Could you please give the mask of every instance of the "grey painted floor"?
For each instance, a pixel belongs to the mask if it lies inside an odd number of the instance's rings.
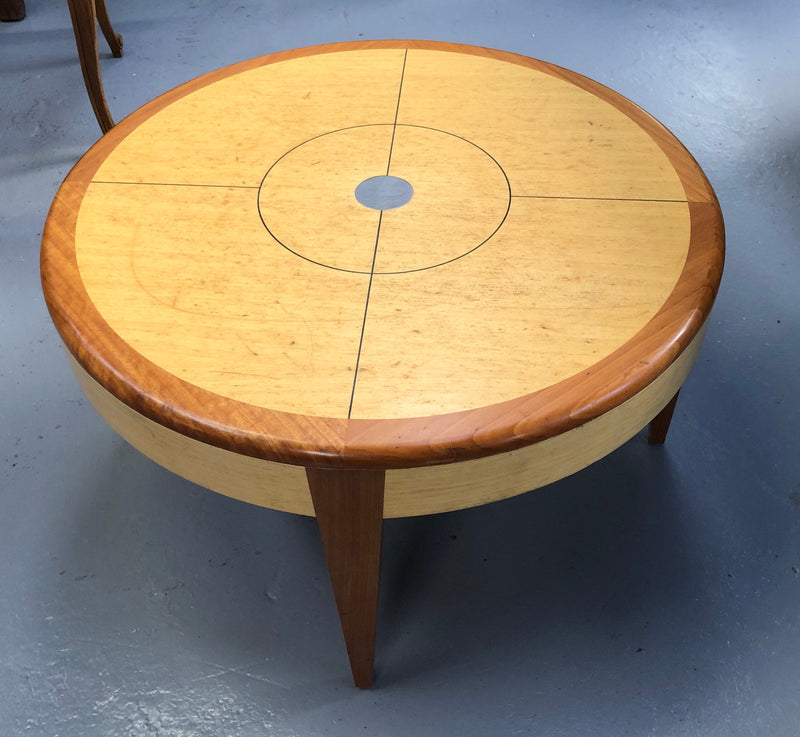
[[[234,61],[294,46],[360,38],[423,37],[486,45],[542,58],[587,74],[621,91],[664,121],[694,153],[718,191],[728,228],[728,262],[705,348],[684,389],[666,447],[650,448],[640,436],[595,466],[549,488],[480,509],[386,524],[375,689],[364,693],[352,687],[314,521],[245,505],[200,489],[159,468],[118,439],[88,407],[70,373],[40,296],[37,257],[43,221],[60,180],[99,133],[83,88],[64,0],[28,0],[28,19],[0,27],[0,729],[2,735],[440,735],[800,735],[800,459],[798,414],[800,346],[800,12],[795,1],[561,0],[554,2],[483,0],[270,0],[108,0],[112,19],[125,40],[125,58],[102,60],[109,105],[117,119],[179,82]]]

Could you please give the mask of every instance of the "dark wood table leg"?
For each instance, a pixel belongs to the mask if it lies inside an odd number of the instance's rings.
[[[108,132],[114,125],[104,94],[100,72],[97,35],[97,13],[95,0],[68,0],[69,8],[85,85],[97,120],[103,133]],[[116,37],[109,23],[103,0],[99,0],[103,6],[104,22],[109,32],[106,36]],[[109,42],[116,57],[115,48],[121,56],[122,41],[120,36],[118,44]]]
[[[26,11],[24,0],[0,0],[0,21],[6,22],[17,21],[24,19]]]
[[[678,399],[679,391],[674,396],[655,418],[650,422],[648,441],[651,444],[664,444]]]
[[[308,468],[307,476],[333,588],[355,685],[361,688],[368,688],[372,686],[380,563],[385,472],[381,470],[325,470]]]

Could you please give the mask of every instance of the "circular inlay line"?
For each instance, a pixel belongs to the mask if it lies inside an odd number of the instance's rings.
[[[472,253],[490,241],[504,225],[511,207],[511,185],[507,174],[496,158],[479,145],[462,136],[435,127],[413,124],[375,123],[344,127],[314,136],[290,148],[269,167],[260,182],[257,205],[259,216],[265,229],[275,241],[292,254],[316,265],[342,272],[369,275],[399,275],[432,269],[452,263]],[[293,153],[305,146],[328,136],[355,130],[390,126],[394,130],[406,128],[433,132],[464,142],[486,157],[501,174],[497,178],[505,205],[498,208],[496,224],[488,235],[476,243],[468,244],[464,250],[452,256],[422,266],[386,270],[362,268],[354,268],[327,262],[293,244],[288,244],[286,237],[277,231],[279,227],[272,223],[265,209],[279,193],[267,195],[266,188],[277,167]],[[412,185],[399,177],[387,176],[368,177],[358,185],[356,199],[362,204],[378,211],[395,210],[410,202],[415,193]],[[367,193],[373,186],[377,189],[385,186],[392,191],[387,194],[374,191],[374,197],[366,202],[359,199],[362,187],[367,187]],[[453,165],[453,187],[457,186],[458,167]],[[309,181],[314,181],[314,172],[309,172]],[[309,218],[314,216],[313,209],[309,206]]]

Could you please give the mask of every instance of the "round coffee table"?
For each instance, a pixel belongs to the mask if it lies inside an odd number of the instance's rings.
[[[549,484],[598,460],[650,424],[650,442],[664,442],[678,391],[698,353],[723,268],[723,223],[714,193],[694,159],[666,129],[632,103],[592,80],[543,62],[494,50],[432,42],[387,41],[338,44],[274,54],[219,70],[166,93],[119,123],[78,162],[57,193],[43,236],[42,273],[45,298],[83,390],[112,427],[148,457],[200,485],[255,504],[318,518],[355,683],[366,688],[372,681],[382,519],[477,506]]]

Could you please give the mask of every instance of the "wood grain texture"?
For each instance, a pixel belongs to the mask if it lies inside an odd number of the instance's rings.
[[[324,470],[311,468],[307,470],[308,481],[327,561],[355,685],[361,688],[370,688],[372,684],[379,580],[384,488],[384,472],[379,470]]]
[[[313,505],[309,493],[307,479],[303,468],[247,456],[198,441],[146,418],[112,395],[99,384],[70,356],[70,366],[82,390],[98,413],[114,431],[147,457],[181,477],[214,491],[245,502],[281,511],[314,517]]]
[[[640,332],[668,298],[685,262],[690,233],[687,203],[598,202],[593,200],[514,199],[501,229],[490,241],[469,255],[443,267],[389,277],[377,276],[373,279],[352,417],[365,420],[393,417],[441,416],[499,404],[538,392],[588,370]]]
[[[657,143],[625,112],[609,104],[604,95],[597,96],[578,84],[566,83],[563,77],[552,74],[552,70],[520,65],[470,54],[450,54],[444,64],[441,51],[421,49],[408,56],[398,121],[458,132],[502,162],[516,196],[625,199],[685,200],[680,178]]]
[[[702,345],[704,328],[684,352],[653,382],[632,398],[597,418],[566,432],[508,452],[456,463],[386,471],[384,517],[389,518],[439,513],[480,505],[536,489],[580,470],[622,445],[660,413],[686,378]],[[315,514],[304,471],[301,467],[250,457],[195,440],[148,419],[119,400],[97,383],[73,358],[69,362],[82,389],[98,412],[114,430],[145,455],[172,471],[202,486],[243,501],[283,511],[310,516]]]
[[[705,325],[721,277],[724,247],[722,219],[711,188],[694,160],[666,129],[633,104],[593,81],[549,64],[501,52],[447,44],[389,41],[305,49],[253,60],[200,78],[157,99],[114,127],[77,165],[57,194],[43,237],[42,276],[48,307],[67,346],[84,370],[115,397],[148,419],[197,441],[254,458],[321,468],[412,468],[503,454],[584,426],[641,393],[679,358]],[[414,179],[415,196],[404,208],[384,213],[335,204],[369,170]],[[216,136],[235,108],[241,135]],[[387,133],[397,140],[383,171],[376,171]],[[475,83],[486,92],[487,105],[476,110]],[[321,216],[301,218],[293,230],[291,208]],[[464,160],[463,176],[447,163]],[[315,293],[324,307],[309,306]],[[345,238],[322,238],[339,230]]]
[[[689,346],[668,369],[636,395],[598,417],[565,432],[510,451],[453,464],[390,470],[386,472],[385,504],[384,514],[386,518],[413,516],[437,513],[472,507],[507,498],[543,487],[572,474],[601,459],[634,436],[654,417],[659,413],[688,375],[701,346],[705,331],[701,330]]]

